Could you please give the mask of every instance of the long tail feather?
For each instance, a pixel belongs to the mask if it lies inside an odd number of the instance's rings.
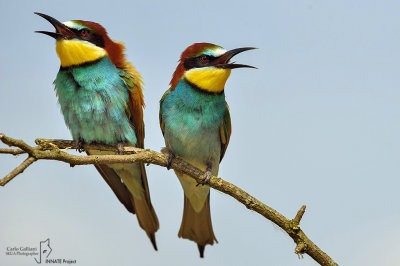
[[[159,222],[157,216],[153,207],[151,203],[149,190],[147,180],[146,172],[143,164],[140,164],[141,168],[141,174],[144,191],[144,197],[139,199],[133,196],[134,207],[137,217],[139,224],[146,232],[152,243],[155,250],[157,250],[157,247],[155,237],[155,233],[159,228]]]
[[[151,202],[145,167],[141,162],[136,164],[123,164],[101,165],[95,165],[97,169],[107,183],[120,201],[131,213],[136,214],[140,227],[145,230],[155,250],[157,250],[157,246],[155,237],[155,233],[159,228],[159,224],[157,216]],[[103,152],[95,151],[88,151],[87,154],[104,154]]]
[[[125,185],[126,184],[122,183],[121,179],[113,169],[106,165],[95,165],[96,168],[106,182],[120,201],[126,208],[127,210],[133,214],[135,214],[133,203],[131,198],[131,194],[128,189]],[[96,152],[92,153],[89,151],[87,151],[87,155],[96,154]]]
[[[209,201],[211,200],[209,195],[203,207],[200,212],[196,212],[190,203],[189,199],[184,195],[184,205],[183,216],[181,226],[179,231],[178,236],[179,237],[191,240],[197,243],[200,255],[200,257],[204,257],[204,249],[207,244],[212,245],[216,242],[218,242],[214,234],[212,226],[211,218]]]

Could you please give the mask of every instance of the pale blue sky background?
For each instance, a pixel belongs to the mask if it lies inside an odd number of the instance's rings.
[[[236,61],[257,66],[259,70],[243,69],[233,70],[226,86],[226,97],[231,109],[233,131],[230,145],[220,168],[220,176],[244,189],[291,219],[302,204],[308,205],[301,226],[308,236],[341,265],[400,265],[400,200],[400,122],[400,73],[400,5],[397,1],[175,1],[3,1],[0,5],[1,42],[0,47],[0,131],[10,136],[25,139],[31,144],[36,137],[70,139],[70,133],[64,123],[52,85],[59,67],[54,40],[46,36],[32,33],[36,30],[52,30],[51,24],[32,13],[39,10],[60,20],[81,19],[99,22],[107,28],[112,39],[125,41],[128,58],[142,74],[145,81],[145,99],[146,147],[159,151],[164,144],[158,123],[158,101],[167,87],[181,52],[191,43],[205,41],[215,43],[229,49],[246,46],[254,46],[260,49],[241,54]],[[37,246],[40,241],[50,237],[53,250],[51,258],[74,258],[81,265],[317,265],[308,255],[301,261],[293,252],[295,244],[284,232],[259,215],[250,211],[230,197],[216,191],[211,192],[211,206],[214,229],[220,244],[206,247],[205,259],[199,259],[196,244],[177,238],[183,207],[183,193],[173,172],[153,165],[147,168],[153,203],[162,225],[157,235],[159,251],[154,252],[146,235],[138,226],[136,218],[126,211],[92,166],[71,168],[62,162],[41,162],[35,164],[0,190],[0,265],[36,265],[33,258],[5,256],[6,246]],[[0,155],[0,175],[4,176],[24,158]]]

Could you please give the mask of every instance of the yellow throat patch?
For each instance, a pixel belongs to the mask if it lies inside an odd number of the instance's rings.
[[[206,67],[202,68],[197,68],[191,69],[185,72],[184,76],[187,80],[195,85],[201,89],[210,92],[217,93],[223,91],[226,82],[231,73],[231,69],[227,69],[211,67]]]
[[[107,55],[106,50],[102,48],[88,42],[75,40],[58,40],[56,44],[56,51],[61,62],[61,67],[68,67],[73,65],[77,65],[96,60],[103,57]]]

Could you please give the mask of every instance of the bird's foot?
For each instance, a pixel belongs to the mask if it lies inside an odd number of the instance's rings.
[[[116,148],[116,153],[119,155],[123,155],[124,153],[124,143],[121,143],[121,142],[117,144],[115,148]]]
[[[166,155],[166,166],[169,171],[172,163],[172,161],[175,157],[175,156],[171,150],[169,148],[165,147],[163,148],[162,148],[161,152]]]
[[[200,183],[197,184],[197,186],[202,185],[207,185],[205,184],[209,185],[210,184],[210,180],[212,175],[211,171],[206,171]]]
[[[210,180],[212,175],[212,164],[209,162],[207,162],[207,168],[204,174],[202,180],[195,186],[203,185],[207,185],[205,184],[209,185],[210,184]]]
[[[76,150],[80,153],[85,151],[84,148],[84,144],[85,144],[84,140],[80,137],[77,143],[77,148]]]

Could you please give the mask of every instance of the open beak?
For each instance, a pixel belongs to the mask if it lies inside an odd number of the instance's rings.
[[[234,56],[242,52],[250,50],[257,49],[258,48],[250,47],[245,47],[243,48],[239,48],[228,51],[224,54],[219,57],[214,61],[215,67],[228,69],[241,68],[245,68],[243,67],[249,68],[253,68],[257,69],[256,67],[248,65],[241,64],[229,63],[230,59]]]
[[[75,32],[74,32],[66,26],[57,20],[47,15],[41,13],[35,12],[33,13],[42,17],[51,23],[55,28],[56,32],[40,31],[36,31],[34,32],[45,34],[52,37],[56,39],[71,39],[76,37],[76,36]]]

